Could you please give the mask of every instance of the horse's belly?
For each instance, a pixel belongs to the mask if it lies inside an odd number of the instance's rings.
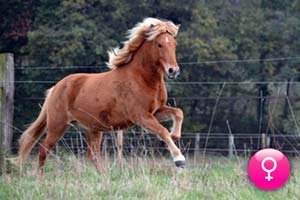
[[[73,110],[72,114],[74,121],[76,121],[83,125],[82,126],[92,130],[107,131],[120,130],[129,128],[133,126],[134,125],[131,120],[127,116],[122,114],[122,112],[117,112],[113,110],[107,109],[99,109],[95,108],[91,110]]]
[[[133,126],[134,124],[129,120],[125,121],[123,121],[116,123],[112,124],[112,130],[122,130],[127,129]]]

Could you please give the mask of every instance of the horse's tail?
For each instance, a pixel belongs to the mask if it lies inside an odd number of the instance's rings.
[[[48,99],[51,94],[52,90],[52,88],[47,91],[47,92],[45,100],[40,113],[38,117],[24,132],[21,136],[19,140],[19,144],[20,146],[19,150],[18,155],[15,159],[15,163],[20,165],[24,164],[23,163],[27,158],[35,144],[36,144],[46,129],[47,125],[47,109]]]

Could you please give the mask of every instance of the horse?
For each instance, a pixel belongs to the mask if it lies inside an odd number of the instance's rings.
[[[174,79],[181,73],[176,58],[176,36],[180,25],[175,25],[173,22],[154,18],[146,18],[128,31],[127,39],[122,48],[115,48],[108,52],[109,58],[107,65],[111,70],[101,73],[88,74],[80,73],[67,76],[58,82],[46,92],[46,97],[38,117],[22,134],[19,140],[20,147],[16,161],[21,165],[26,159],[34,146],[47,129],[47,134],[40,146],[38,167],[39,173],[43,174],[44,165],[50,151],[64,134],[70,123],[77,123],[83,128],[86,134],[88,143],[88,156],[99,173],[103,171],[100,159],[100,146],[102,138],[102,132],[108,132],[127,129],[135,125],[141,126],[162,139],[167,145],[176,167],[182,167],[186,165],[185,158],[174,142],[180,138],[183,119],[183,113],[181,109],[167,106],[167,91],[164,78]],[[173,128],[171,132],[158,122],[173,120]]]
[[[118,130],[117,133],[117,142],[116,140],[117,148],[117,162],[119,167],[121,168],[123,165],[123,132],[122,130]]]

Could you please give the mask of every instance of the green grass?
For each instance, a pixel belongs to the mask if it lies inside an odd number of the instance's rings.
[[[31,159],[25,166],[22,172],[18,171],[14,171],[5,174],[0,177],[0,199],[38,199],[42,200],[49,199],[136,199],[245,199],[258,199],[299,199],[300,195],[300,175],[299,162],[295,160],[292,164],[292,173],[290,179],[284,187],[275,191],[263,191],[256,188],[249,182],[246,171],[247,160],[228,160],[225,158],[207,158],[201,161],[201,166],[191,166],[185,169],[178,169],[174,167],[171,160],[163,159],[127,158],[123,168],[119,169],[113,161],[105,162],[104,168],[106,172],[100,175],[96,171],[91,163],[84,158],[71,156],[63,156],[58,159],[52,158],[48,160],[44,176],[40,178],[36,176],[36,159]]]

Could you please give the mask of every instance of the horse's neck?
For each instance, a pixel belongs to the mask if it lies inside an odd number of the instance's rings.
[[[139,76],[146,82],[152,85],[157,84],[157,85],[164,84],[164,72],[162,67],[158,66],[157,65],[153,60],[151,60],[150,56],[146,56],[146,54],[142,50],[147,51],[147,46],[143,45],[135,54],[131,62],[130,62],[127,67],[129,71],[130,70],[135,74]]]

